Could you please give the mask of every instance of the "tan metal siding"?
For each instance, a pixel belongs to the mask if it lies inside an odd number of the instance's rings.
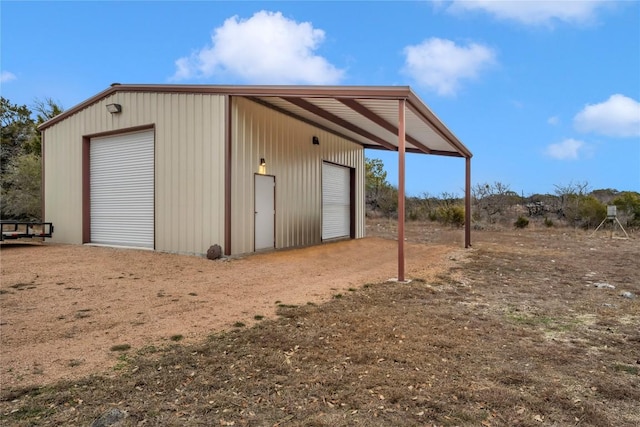
[[[254,230],[254,214],[253,173],[260,173],[259,162],[262,157],[267,161],[264,173],[275,176],[276,186],[276,247],[281,248],[317,244],[321,242],[321,205],[322,201],[321,182],[322,160],[355,168],[355,194],[356,238],[364,237],[364,148],[332,133],[322,130],[244,98],[233,98],[232,111],[233,122],[232,144],[232,254],[253,252]],[[318,136],[321,145],[312,145],[312,136]]]
[[[55,126],[45,131],[44,170],[44,188],[45,198],[44,202],[45,220],[53,222],[54,230],[52,241],[67,243],[82,243],[82,139],[78,138],[74,143],[69,143],[69,134],[81,135],[79,122],[69,121],[64,128]]]
[[[82,243],[82,136],[147,125],[155,125],[155,186],[156,250],[198,254],[204,253],[211,244],[223,244],[224,229],[224,96],[207,94],[186,94],[131,92],[118,92],[82,110],[45,130],[45,218],[55,224],[54,242]],[[105,106],[114,102],[122,105],[122,113],[113,115],[107,112]]]

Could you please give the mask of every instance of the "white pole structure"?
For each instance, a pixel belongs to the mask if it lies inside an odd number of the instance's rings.
[[[399,100],[398,133],[398,156],[399,166],[398,195],[398,282],[405,282],[405,263],[404,250],[405,228],[405,103],[405,99]]]

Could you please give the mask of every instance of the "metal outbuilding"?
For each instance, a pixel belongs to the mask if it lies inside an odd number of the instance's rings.
[[[43,136],[43,216],[56,225],[55,242],[140,247],[176,253],[203,254],[211,244],[220,244],[227,255],[266,249],[304,246],[338,238],[359,238],[365,236],[364,176],[364,148],[398,151],[399,193],[398,280],[404,280],[404,220],[405,152],[465,157],[465,247],[470,246],[470,161],[472,154],[408,86],[234,86],[212,85],[114,85],[39,126]]]

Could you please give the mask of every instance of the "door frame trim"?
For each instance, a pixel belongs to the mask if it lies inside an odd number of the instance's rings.
[[[156,167],[155,163],[156,159],[156,134],[155,123],[142,125],[83,135],[82,138],[82,179],[82,244],[91,243],[91,210],[90,161],[90,144],[92,138],[96,138],[148,131],[153,131],[154,159],[154,241],[153,246],[156,247],[156,234],[155,230],[156,224],[156,206],[155,202],[157,196],[156,192],[155,171]]]
[[[321,159],[321,172],[323,163],[331,165],[345,168],[349,170],[349,201],[350,205],[349,210],[350,210],[349,215],[350,222],[349,239],[356,239],[356,205],[355,207],[356,199],[356,168],[348,165],[342,164],[328,160]],[[321,242],[334,240],[332,239],[323,239],[322,235],[323,223],[324,220],[321,214],[320,229],[320,238]],[[321,175],[320,194],[321,201],[320,206],[321,213],[322,213],[324,200],[322,194],[323,190],[322,181],[322,177]],[[346,236],[336,239],[345,239]]]

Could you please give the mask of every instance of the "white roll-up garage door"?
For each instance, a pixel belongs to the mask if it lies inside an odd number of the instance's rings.
[[[350,236],[350,170],[349,168],[323,162],[322,171],[322,239],[324,240]]]
[[[90,198],[91,242],[100,244],[137,247],[154,248],[154,131],[146,131],[106,137],[92,138],[90,142]]]

